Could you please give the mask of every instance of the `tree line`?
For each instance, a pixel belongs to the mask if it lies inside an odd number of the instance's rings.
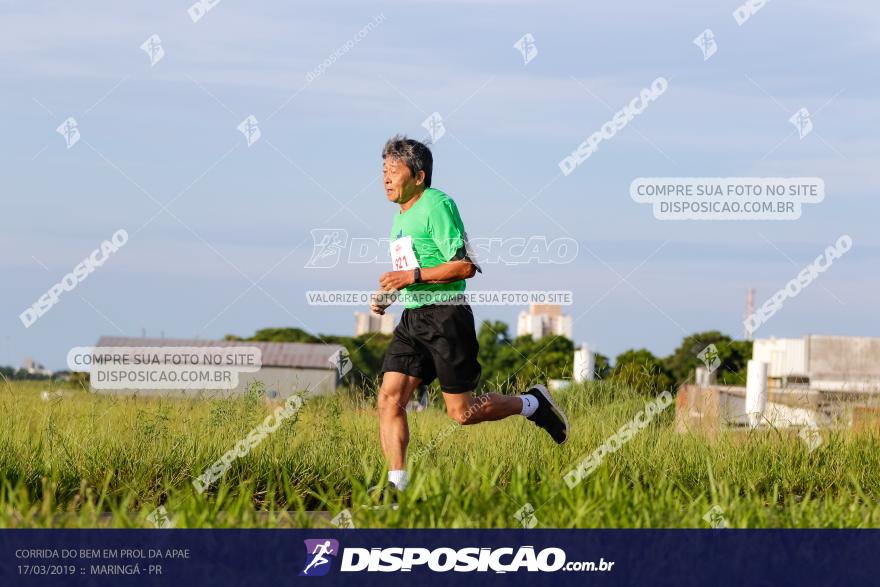
[[[716,330],[687,335],[669,356],[657,357],[646,348],[629,349],[616,356],[613,362],[603,354],[595,353],[595,378],[619,382],[648,393],[670,390],[691,379],[695,368],[704,364],[699,354],[712,344],[715,352],[709,354],[708,359],[718,359],[715,375],[720,383],[732,385],[745,385],[747,362],[752,356],[752,341],[734,339]],[[514,393],[535,382],[551,379],[572,379],[574,365],[574,342],[565,337],[549,336],[536,340],[529,336],[511,337],[506,322],[483,320],[478,331],[479,359],[483,371],[479,391],[498,391]],[[313,335],[299,328],[263,328],[248,339],[228,334],[224,340],[263,342],[291,342],[339,344],[345,347],[353,363],[351,377],[354,385],[373,390],[377,388],[382,361],[392,335],[377,333],[367,333],[359,336]]]

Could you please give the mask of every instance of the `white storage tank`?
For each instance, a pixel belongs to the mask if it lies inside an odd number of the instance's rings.
[[[761,422],[767,404],[768,396],[768,365],[764,362],[752,359],[748,361],[747,370],[747,380],[745,404],[745,409],[749,419],[750,426],[754,428]]]
[[[593,380],[595,373],[595,356],[587,344],[583,343],[580,347],[575,349],[574,358],[574,381],[579,383],[585,381]]]

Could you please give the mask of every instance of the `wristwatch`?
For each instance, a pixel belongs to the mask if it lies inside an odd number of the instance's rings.
[[[421,274],[420,269],[421,268],[417,267],[414,270],[414,283],[421,283]]]

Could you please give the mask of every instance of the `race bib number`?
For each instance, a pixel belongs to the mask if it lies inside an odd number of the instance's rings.
[[[397,271],[414,269],[419,266],[413,249],[411,236],[404,236],[393,241],[390,246],[393,265],[393,269]]]

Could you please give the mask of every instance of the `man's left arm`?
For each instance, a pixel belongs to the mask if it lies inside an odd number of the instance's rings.
[[[452,260],[434,267],[420,269],[421,283],[431,283],[438,284],[449,283],[473,277],[476,273],[476,268],[469,258],[465,257],[457,260]],[[390,271],[380,277],[380,284],[386,291],[393,290],[399,290],[415,283],[415,270]]]

